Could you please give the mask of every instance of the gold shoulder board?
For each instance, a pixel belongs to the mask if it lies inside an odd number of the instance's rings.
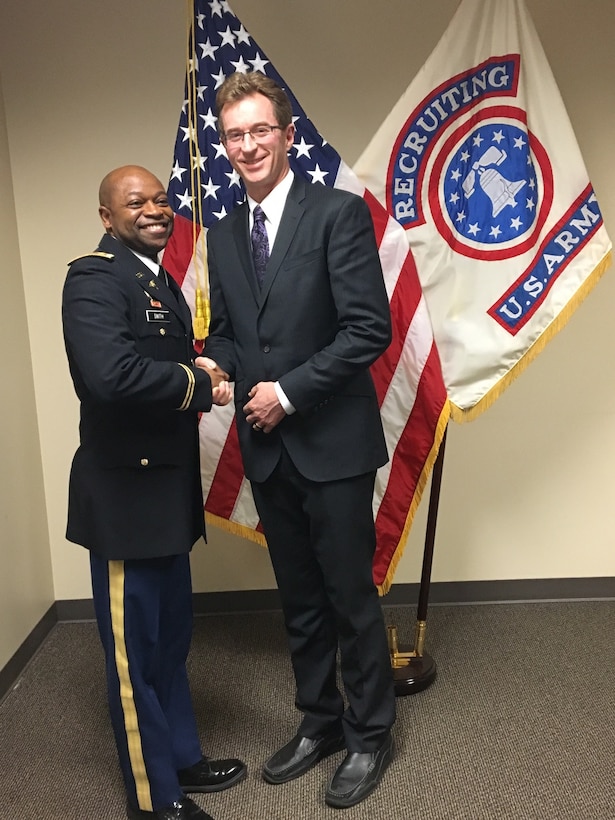
[[[110,261],[114,259],[114,254],[104,252],[100,251],[95,251],[77,257],[71,260],[68,264],[68,266],[79,260],[84,258],[91,257],[100,257],[106,259]]]

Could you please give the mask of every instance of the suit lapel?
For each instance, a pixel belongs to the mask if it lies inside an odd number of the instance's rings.
[[[278,273],[281,265],[284,260],[305,211],[302,202],[304,198],[304,182],[296,177],[290,190],[286,201],[282,217],[268,263],[261,293],[262,300],[266,296]]]
[[[282,217],[267,266],[262,289],[258,288],[249,237],[249,208],[246,202],[234,209],[229,217],[233,217],[232,231],[234,243],[241,265],[257,305],[262,306],[285,258],[291,243],[304,213],[304,208],[302,204],[306,183],[296,176],[285,205]]]
[[[232,226],[232,230],[234,242],[239,257],[240,263],[256,302],[260,304],[261,298],[261,293],[257,283],[249,237],[249,208],[246,202],[236,208],[231,214],[236,217]]]

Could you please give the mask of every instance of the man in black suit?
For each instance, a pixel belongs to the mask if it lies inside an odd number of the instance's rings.
[[[71,263],[63,291],[63,328],[70,371],[81,406],[80,444],[73,461],[70,478],[67,538],[89,549],[95,613],[105,654],[109,708],[128,799],[127,817],[164,820],[212,820],[184,793],[217,791],[232,786],[244,778],[247,767],[238,759],[210,760],[202,755],[185,666],[191,637],[192,609],[189,553],[196,541],[204,535],[204,517],[200,479],[197,412],[210,410],[212,403],[225,404],[231,397],[229,385],[194,356],[191,315],[180,289],[156,261],[172,233],[173,217],[162,182],[140,166],[126,166],[110,172],[101,183],[99,212],[106,232],[96,251]]]
[[[217,95],[218,128],[229,159],[245,184],[248,199],[208,231],[208,247],[212,317],[205,355],[234,381],[237,425],[244,466],[266,537],[282,602],[296,682],[296,705],[304,714],[296,736],[266,761],[262,777],[275,784],[297,778],[327,755],[346,747],[347,754],[330,781],[325,798],[329,805],[341,808],[359,803],[377,786],[393,754],[391,731],[395,709],[391,667],[383,618],[372,574],[375,539],[372,502],[376,469],[388,459],[370,366],[391,342],[390,315],[369,209],[361,197],[306,182],[291,173],[287,155],[295,137],[290,101],[276,83],[258,72],[228,76]],[[347,709],[336,684],[336,652],[339,644]]]

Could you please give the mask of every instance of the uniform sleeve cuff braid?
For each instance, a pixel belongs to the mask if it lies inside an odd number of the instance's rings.
[[[187,366],[182,363],[178,363],[185,371],[188,377],[188,383],[185,395],[182,404],[176,409],[183,411],[187,410],[191,403],[194,393],[196,380],[194,372]]]

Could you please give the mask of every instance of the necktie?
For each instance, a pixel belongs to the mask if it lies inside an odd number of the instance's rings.
[[[252,250],[255,268],[256,276],[259,286],[262,287],[265,271],[269,256],[269,247],[268,238],[265,226],[265,215],[259,204],[254,209],[253,215],[254,221],[251,236]]]

